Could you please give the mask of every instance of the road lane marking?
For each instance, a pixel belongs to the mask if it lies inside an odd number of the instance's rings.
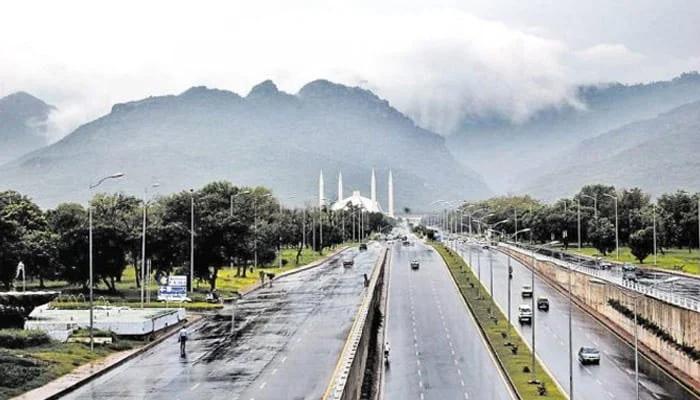
[[[287,360],[287,356],[285,356],[281,359],[281,363],[283,363]]]
[[[266,382],[263,382],[260,386],[261,391],[266,385]]]
[[[196,389],[200,384],[201,383],[196,383],[196,384],[192,386],[190,390],[191,390],[191,391]]]
[[[278,370],[277,368],[276,368],[272,370],[271,375],[275,375]]]

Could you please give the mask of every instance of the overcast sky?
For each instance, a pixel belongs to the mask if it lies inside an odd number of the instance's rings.
[[[272,78],[281,89],[294,93],[306,82],[319,78],[370,88],[423,125],[447,135],[465,114],[498,113],[519,122],[541,107],[565,102],[576,103],[571,90],[576,83],[613,81],[638,82],[667,79],[686,71],[700,69],[700,2],[693,0],[606,0],[396,1],[176,1],[90,1],[4,1],[0,17],[0,96],[19,90],[27,91],[60,108],[54,116],[57,136],[109,111],[112,104],[155,95],[179,93],[196,84],[232,90],[245,95],[253,84]]]

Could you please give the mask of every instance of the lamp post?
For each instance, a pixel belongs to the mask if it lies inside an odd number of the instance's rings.
[[[141,291],[140,296],[141,304],[141,308],[144,308],[145,287],[146,273],[146,229],[147,225],[148,191],[148,187],[144,190],[143,209],[142,234],[141,263],[140,279],[141,285]],[[161,185],[158,183],[154,183],[149,187],[156,188]]]
[[[190,293],[193,293],[194,281],[194,190],[190,189],[191,210],[190,239]]]
[[[576,200],[577,206],[577,233],[578,249],[580,252],[581,248],[581,205],[580,200]]]
[[[89,315],[89,323],[90,345],[91,351],[94,350],[94,336],[93,332],[94,322],[93,286],[93,212],[92,207],[89,203],[88,207],[89,227],[89,304],[90,308]],[[104,177],[97,181],[97,183],[90,185],[89,188],[91,190],[97,187],[105,181],[111,179],[117,179],[123,177],[124,173],[119,172],[108,176]]]
[[[258,203],[257,198],[254,198],[254,267],[257,271],[258,261],[257,244],[258,240],[258,236],[257,234],[258,230],[257,213]],[[272,196],[269,192],[260,197],[262,199],[268,198]]]
[[[594,203],[594,219],[598,220],[597,201],[597,196],[593,196],[585,194],[580,194],[580,197],[584,197],[588,198],[593,199]]]
[[[615,219],[615,231],[616,253],[616,258],[618,261],[620,256],[619,247],[619,236],[618,213],[618,200],[617,196],[614,196],[606,193],[604,196],[611,198],[614,200]]]
[[[536,313],[534,312],[535,308],[535,283],[536,253],[546,248],[547,247],[558,243],[558,241],[552,241],[552,242],[542,245],[533,250],[532,255],[531,282],[532,295],[531,300],[531,309],[533,310],[532,323],[532,361],[531,359],[532,367],[532,371],[533,381],[536,377],[536,321],[535,317]]]
[[[230,195],[230,211],[229,215],[232,219],[233,216],[234,200],[234,198],[239,196],[240,195],[244,195],[249,194],[252,192],[249,190],[244,190],[246,191],[242,191],[235,194]],[[233,257],[231,257],[230,260],[230,269],[233,270]]]
[[[489,289],[491,297],[494,297],[493,286],[493,254],[491,250],[489,248],[489,260],[490,284],[489,282],[490,287]],[[490,225],[489,230],[490,232],[494,232],[495,227],[503,223],[505,223],[509,221],[509,219],[504,219],[504,220],[496,222],[496,223]]]
[[[656,229],[657,231],[656,222],[656,205],[652,203],[653,221],[653,239],[654,261],[654,265],[657,265],[657,236]]]
[[[278,235],[278,267],[282,269],[282,252],[281,254],[282,248],[282,212],[283,212],[281,199],[280,198],[279,205],[279,211],[280,219]],[[294,194],[287,197],[288,200],[295,199],[296,195],[295,196]]]

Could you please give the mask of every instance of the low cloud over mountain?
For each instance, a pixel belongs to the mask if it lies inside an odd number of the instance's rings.
[[[371,92],[318,79],[307,84],[295,95],[280,92],[270,80],[255,86],[245,98],[228,91],[194,87],[179,95],[161,96],[115,105],[109,114],[80,127],[59,142],[0,167],[0,186],[26,192],[43,205],[52,205],[62,201],[84,201],[89,197],[88,186],[95,179],[118,171],[126,173],[127,178],[119,182],[110,182],[102,190],[122,190],[139,194],[153,181],[160,182],[162,192],[181,190],[217,179],[228,179],[237,184],[268,186],[282,196],[296,195],[295,203],[314,202],[319,169],[325,170],[327,188],[334,188],[333,176],[342,169],[347,190],[358,189],[368,193],[371,167],[378,170],[379,201],[385,203],[386,188],[382,186],[389,169],[393,170],[397,207],[425,208],[432,201],[439,198],[481,198],[491,193],[477,174],[459,165],[449,153],[441,136],[416,126],[414,122]],[[327,197],[333,199],[335,190],[328,190]]]

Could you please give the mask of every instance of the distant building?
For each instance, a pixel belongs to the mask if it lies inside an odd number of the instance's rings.
[[[345,209],[351,206],[363,209],[369,212],[379,212],[384,213],[391,217],[394,217],[393,197],[393,178],[391,170],[389,171],[388,186],[388,212],[385,212],[377,201],[376,188],[376,181],[375,170],[372,169],[370,188],[370,198],[362,196],[359,190],[354,190],[351,196],[347,197],[343,197],[343,193],[342,172],[338,176],[338,188],[337,201],[332,204],[327,204],[324,192],[324,183],[322,170],[319,177],[319,206],[324,206],[328,205],[332,211],[337,211]]]

